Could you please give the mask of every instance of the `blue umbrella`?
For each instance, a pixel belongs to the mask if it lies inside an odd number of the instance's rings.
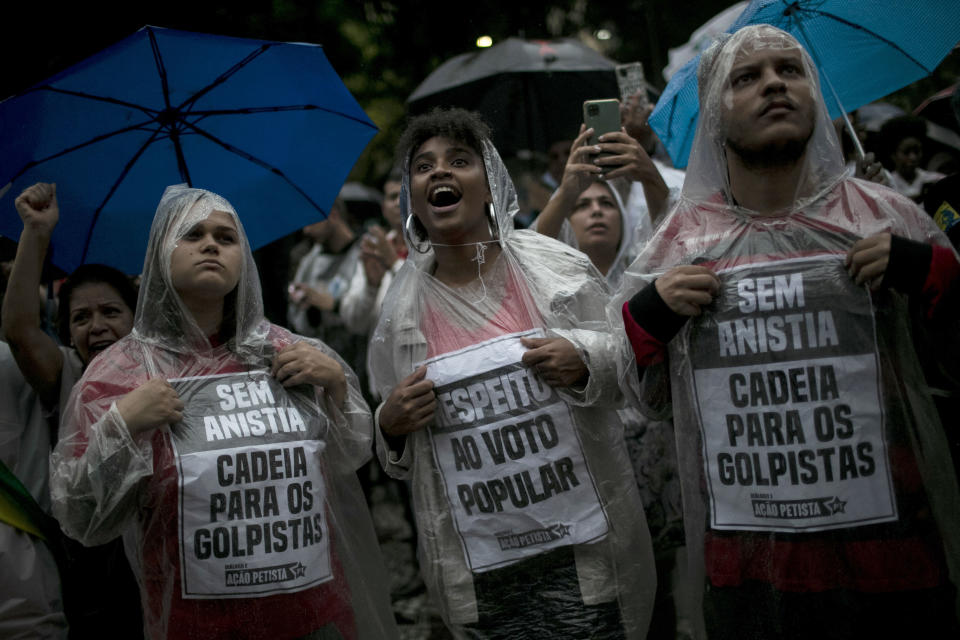
[[[960,13],[954,0],[753,0],[728,29],[729,34],[750,24],[770,24],[793,34],[811,54],[819,69],[823,89],[832,118],[844,116],[846,112],[878,99],[931,73],[960,39]],[[698,119],[698,105],[696,71],[699,60],[698,55],[673,76],[662,94],[650,119],[651,125],[660,138],[677,168],[686,166]]]
[[[140,271],[154,209],[166,185],[184,182],[223,194],[238,208],[254,249],[325,216],[349,171],[377,129],[351,95],[316,44],[269,42],[200,34],[147,26],[129,37],[44,82],[0,103],[0,206],[0,234],[17,238],[21,225],[12,202],[22,189],[37,181],[56,181],[61,211],[60,222],[52,239],[52,263],[68,272],[86,262],[103,262],[132,274]]]

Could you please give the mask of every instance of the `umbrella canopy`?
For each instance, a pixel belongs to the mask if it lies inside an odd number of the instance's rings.
[[[84,262],[103,262],[131,274],[140,272],[153,213],[166,185],[185,182],[226,196],[239,211],[254,249],[324,216],[361,151],[377,131],[331,67],[319,45],[269,42],[178,31],[148,26],[115,45],[0,104],[0,206],[0,234],[17,237],[22,226],[12,203],[21,190],[37,181],[57,181],[61,218],[52,240],[51,260],[68,272]]]
[[[423,113],[436,106],[455,106],[478,111],[493,129],[493,141],[504,158],[521,150],[546,151],[550,144],[558,140],[575,138],[582,119],[582,103],[588,99],[617,98],[619,94],[615,73],[616,62],[607,58],[575,39],[562,39],[549,41],[509,38],[489,48],[457,56],[443,63],[426,78],[408,98],[408,108],[412,114]]]
[[[770,24],[791,33],[804,45],[817,63],[831,116],[836,117],[888,94],[931,73],[956,44],[960,33],[960,15],[953,3],[945,0],[796,0],[753,0],[727,31],[731,33],[749,24]],[[675,74],[664,91],[649,122],[667,149],[676,167],[685,167],[696,128],[698,109],[696,70],[700,60],[699,55]]]

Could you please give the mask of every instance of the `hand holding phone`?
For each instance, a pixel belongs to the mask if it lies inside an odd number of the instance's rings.
[[[599,144],[598,138],[605,133],[617,132],[621,130],[620,105],[617,99],[604,99],[602,100],[588,100],[583,103],[583,116],[586,127],[595,130],[586,144],[593,145]]]
[[[630,63],[617,65],[615,71],[622,102],[626,102],[629,97],[637,95],[642,104],[635,105],[639,108],[645,108],[649,102],[647,95],[648,84],[645,79],[642,62],[634,62]]]

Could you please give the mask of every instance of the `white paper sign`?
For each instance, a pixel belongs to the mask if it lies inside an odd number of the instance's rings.
[[[312,399],[295,398],[264,371],[170,380],[185,404],[184,419],[171,430],[178,470],[181,585],[182,598],[208,598],[253,597],[300,591],[332,578],[326,510],[326,487],[320,464],[326,426]]]
[[[540,337],[542,333],[536,330],[499,337],[430,359],[426,377],[434,382],[438,405],[435,423],[428,431],[468,564],[476,573],[507,565],[555,548],[599,540],[607,534],[608,525],[568,406],[548,384],[520,362],[525,349],[520,342],[521,336]]]
[[[888,462],[872,305],[867,291],[853,284],[839,259],[823,257],[744,266],[721,272],[722,292],[715,304],[716,310],[697,319],[691,328],[690,347],[697,406],[699,412],[712,528],[732,530],[813,531],[843,528],[894,520],[898,517]]]

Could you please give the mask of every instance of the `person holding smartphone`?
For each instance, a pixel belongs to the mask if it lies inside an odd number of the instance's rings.
[[[630,406],[617,410],[624,427],[624,438],[644,507],[653,542],[658,575],[658,593],[650,628],[651,638],[663,633],[672,637],[675,632],[697,628],[699,613],[690,605],[684,571],[685,553],[677,457],[671,420],[649,420],[636,407]],[[611,148],[606,145],[590,145],[589,140],[594,128],[582,128],[566,165],[561,186],[535,223],[535,229],[584,252],[606,279],[611,291],[616,291],[626,270],[637,255],[641,245],[637,238],[644,228],[632,221],[617,186],[625,191],[629,188],[621,176],[629,172],[622,166],[609,171],[610,180],[604,180],[602,165],[593,160],[609,162],[611,157],[603,158],[596,155],[598,149]],[[628,166],[646,156],[636,139],[623,132],[614,132],[618,139],[628,139]],[[632,187],[640,187],[642,195],[643,182],[633,182]]]
[[[673,167],[667,154],[648,121],[654,107],[645,94],[640,91],[628,96],[622,103],[620,112],[621,122],[625,132],[637,141],[652,166],[646,175],[647,179],[633,182],[626,200],[627,215],[636,227],[636,240],[643,241],[650,237],[659,220],[670,210],[678,198],[685,179],[685,171]],[[657,198],[661,192],[659,188],[659,181],[665,185],[668,193],[662,205],[657,205]],[[660,181],[652,180],[652,170],[656,171]]]
[[[620,213],[621,236],[602,252],[591,256],[593,262],[607,278],[612,287],[616,287],[618,278],[636,253],[632,230],[641,224],[629,215],[629,208],[623,206],[621,193],[632,193],[633,185],[640,185],[651,220],[647,226],[651,226],[656,218],[665,212],[671,193],[655,165],[638,141],[629,135],[623,127],[614,131],[608,121],[605,125],[602,110],[594,126],[582,125],[571,149],[560,184],[549,202],[536,221],[536,231],[579,247],[579,239],[575,245],[569,231],[563,231],[565,221],[570,220],[577,210],[577,204],[583,193],[599,180],[606,181],[606,185],[615,195]],[[585,119],[591,119],[589,109],[585,109]],[[606,131],[597,128],[604,127]]]

